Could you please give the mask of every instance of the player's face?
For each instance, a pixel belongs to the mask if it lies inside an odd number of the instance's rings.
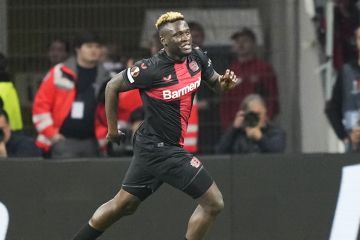
[[[98,43],[85,43],[81,45],[81,47],[76,49],[77,57],[78,57],[83,61],[89,63],[96,63],[100,60],[101,56],[101,45]]]
[[[162,42],[162,43],[169,53],[176,56],[182,57],[190,54],[192,50],[192,39],[191,35],[190,30],[187,23],[183,20],[179,20],[181,21],[175,21],[177,22],[167,24],[161,32],[162,38],[161,36]]]

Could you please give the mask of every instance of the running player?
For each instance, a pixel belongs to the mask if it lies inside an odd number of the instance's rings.
[[[222,195],[212,178],[201,162],[191,154],[183,149],[183,135],[187,128],[187,121],[190,114],[195,93],[201,82],[204,81],[215,90],[219,92],[231,89],[237,85],[239,81],[231,70],[227,70],[223,76],[214,71],[210,59],[198,48],[192,48],[192,40],[189,27],[182,14],[177,12],[168,12],[159,17],[156,23],[161,42],[164,48],[151,58],[139,61],[131,68],[127,69],[113,77],[106,87],[106,110],[108,125],[108,140],[119,143],[123,135],[117,128],[117,97],[119,92],[127,91],[133,89],[140,89],[145,111],[145,120],[134,135],[134,157],[123,181],[121,189],[115,197],[98,208],[89,221],[74,238],[74,240],[90,240],[95,239],[111,225],[122,217],[134,213],[140,203],[157,190],[164,182],[184,192],[193,198],[198,204],[189,221],[185,239],[192,240],[202,240],[216,217],[220,213],[224,206]]]

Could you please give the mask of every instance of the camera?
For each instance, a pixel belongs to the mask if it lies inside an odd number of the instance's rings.
[[[251,128],[255,127],[259,124],[260,118],[259,114],[255,112],[250,111],[245,113],[243,123],[243,127],[247,127]]]
[[[0,130],[0,142],[4,141],[5,138],[5,134],[3,129],[1,127]]]

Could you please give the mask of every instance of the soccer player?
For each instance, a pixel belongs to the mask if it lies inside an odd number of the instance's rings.
[[[222,194],[208,172],[197,158],[183,149],[183,135],[187,128],[187,121],[190,114],[195,93],[202,80],[219,92],[231,89],[237,85],[239,81],[231,70],[227,70],[223,76],[214,71],[210,59],[198,48],[192,48],[192,40],[189,27],[182,14],[177,12],[167,12],[159,17],[155,25],[159,32],[161,42],[164,48],[151,58],[141,60],[132,67],[114,76],[106,86],[106,110],[108,125],[108,140],[118,143],[124,134],[117,129],[117,97],[119,92],[127,91],[133,89],[140,89],[145,111],[145,119],[143,123],[138,129],[134,137],[134,157],[123,181],[121,189],[115,197],[98,208],[89,221],[74,238],[74,240],[86,240],[95,239],[111,225],[122,217],[134,213],[139,204],[158,189],[164,182],[184,192],[193,198],[198,204],[189,221],[185,239],[190,240],[199,240],[203,238],[224,206]]]

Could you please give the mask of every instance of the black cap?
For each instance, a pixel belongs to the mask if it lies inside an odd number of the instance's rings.
[[[97,43],[101,44],[103,43],[100,38],[96,33],[89,31],[84,31],[79,33],[78,33],[74,40],[74,46],[75,48],[79,48],[85,43]]]

